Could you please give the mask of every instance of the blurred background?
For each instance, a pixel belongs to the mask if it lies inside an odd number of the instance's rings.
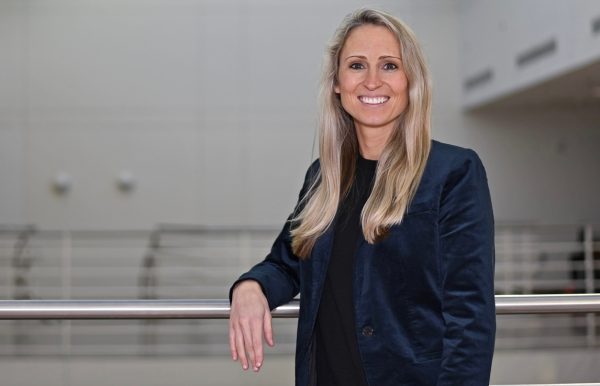
[[[433,134],[436,139],[476,150],[486,166],[496,218],[496,294],[585,293],[600,292],[600,0],[397,0],[366,2],[351,0],[0,0],[0,299],[226,299],[229,285],[238,275],[263,258],[294,205],[308,164],[315,158],[316,96],[324,47],[345,14],[362,5],[376,6],[401,18],[414,29],[428,59],[434,82]],[[229,359],[226,320],[182,321],[0,321],[0,385],[292,385],[295,320],[275,320],[276,348],[270,349],[261,374],[245,373]],[[492,383],[592,382],[600,380],[600,315],[499,316]],[[584,265],[585,254],[594,256],[594,265]]]

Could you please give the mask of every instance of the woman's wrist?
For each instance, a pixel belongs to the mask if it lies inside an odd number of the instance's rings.
[[[263,293],[262,287],[261,286],[258,282],[258,281],[252,279],[249,279],[241,281],[235,285],[232,291],[232,294],[235,294],[235,291],[238,289],[253,291],[255,290],[259,292]]]

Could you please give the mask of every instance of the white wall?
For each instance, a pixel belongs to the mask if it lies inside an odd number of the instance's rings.
[[[22,23],[25,12],[23,4],[15,1],[0,3],[0,57],[0,107],[0,223],[20,223],[24,219],[22,195],[24,191],[24,173],[23,154],[24,150],[23,135],[24,120],[26,115],[24,108],[26,102],[24,98],[25,76],[23,65],[25,50],[25,35]]]
[[[514,221],[549,223],[566,223],[597,222],[600,218],[600,174],[598,170],[600,163],[600,110],[592,108],[572,108],[558,108],[553,111],[537,109],[521,109],[501,110],[465,116],[462,120],[468,140],[480,153],[486,165],[493,198],[496,220],[505,222]]]
[[[0,61],[0,222],[32,222],[44,228],[148,228],[159,222],[218,224],[280,224],[295,202],[305,169],[312,159],[317,85],[323,47],[344,14],[364,2],[356,1],[206,1],[126,0],[120,1],[64,0],[42,1],[6,0],[0,3],[0,51],[7,60]],[[458,1],[391,1],[375,3],[399,16],[416,30],[429,60],[435,81],[434,134],[437,139],[477,149],[487,166],[497,219],[563,222],[600,218],[600,206],[595,202],[600,189],[594,166],[598,164],[598,113],[563,107],[556,111],[528,111],[464,115],[461,110]],[[56,195],[50,188],[50,181],[58,171],[65,171],[73,177],[73,190],[64,197]],[[129,170],[137,177],[138,187],[129,195],[115,188],[115,177],[122,170]]]

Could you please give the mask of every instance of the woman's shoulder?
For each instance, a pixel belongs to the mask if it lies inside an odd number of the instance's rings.
[[[479,157],[476,152],[472,149],[463,147],[460,146],[442,142],[436,140],[432,140],[431,143],[430,158],[437,160],[446,162],[453,161],[461,163],[469,159],[478,159]]]
[[[439,172],[443,170],[449,172],[470,167],[483,167],[479,155],[472,149],[459,146],[442,142],[433,139],[432,142],[428,162],[431,170]]]
[[[320,163],[318,158],[312,162],[306,171],[304,180],[303,185],[301,191],[301,198],[308,190],[316,181],[320,176]]]
[[[471,168],[484,169],[481,159],[475,150],[447,143],[432,139],[430,151],[425,172],[425,174],[432,174],[437,176],[450,174],[459,171],[465,171]],[[311,182],[320,177],[320,159],[318,158],[311,163],[306,172],[305,178],[305,182]]]
[[[309,172],[314,173],[319,171],[320,169],[320,158],[317,158],[312,162],[308,168],[307,173]]]
[[[487,178],[486,171],[478,154],[472,149],[433,140],[427,163],[422,179],[424,189],[431,188],[435,186],[445,186],[455,184],[462,180],[472,180],[487,183]]]
[[[320,159],[318,158],[311,163],[306,172],[305,177],[305,181],[311,181],[318,177],[320,170]]]

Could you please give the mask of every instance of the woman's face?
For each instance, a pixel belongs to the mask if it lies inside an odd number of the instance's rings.
[[[408,104],[408,82],[403,69],[399,44],[394,34],[382,26],[364,25],[351,30],[340,53],[338,79],[338,83],[335,87],[335,92],[340,95],[343,108],[353,117],[357,130],[365,131],[372,130],[384,131],[378,134],[390,135],[397,120]]]

